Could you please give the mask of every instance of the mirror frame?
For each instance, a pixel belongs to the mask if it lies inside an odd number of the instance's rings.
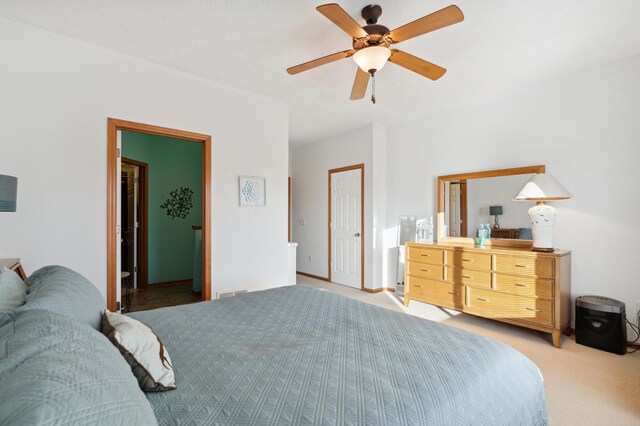
[[[437,240],[438,244],[453,244],[474,245],[474,239],[467,237],[450,237],[444,235],[445,211],[445,196],[444,192],[445,186],[445,182],[474,179],[529,174],[545,173],[546,169],[545,165],[531,166],[503,169],[447,175],[438,177],[437,227]],[[517,247],[528,248],[532,247],[532,240],[489,239],[486,243],[487,246]]]

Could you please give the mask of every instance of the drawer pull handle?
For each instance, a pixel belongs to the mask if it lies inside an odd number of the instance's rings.
[[[517,264],[515,266],[519,268],[528,268],[531,266],[527,265]]]
[[[424,286],[418,285],[414,285],[414,287],[418,288],[422,288]]]
[[[472,276],[464,275],[461,277],[468,279],[474,279],[474,277]]]
[[[526,284],[515,283],[515,286],[521,287],[528,288],[531,286]]]
[[[431,257],[431,255],[429,254],[420,254],[420,256],[427,257]]]
[[[448,294],[455,295],[459,295],[459,293],[455,292],[448,292]]]
[[[534,308],[527,307],[525,308],[530,311],[540,312],[543,310]]]
[[[471,259],[467,259],[463,258],[462,261],[468,262],[472,262],[475,260]]]
[[[428,269],[419,269],[423,272],[429,272],[432,270]]]
[[[489,299],[481,298],[475,298],[479,301],[487,302],[491,301]]]

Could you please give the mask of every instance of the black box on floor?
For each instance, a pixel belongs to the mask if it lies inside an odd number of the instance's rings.
[[[610,298],[598,296],[581,296],[576,299],[576,342],[583,345],[622,355],[626,353],[627,336],[626,329],[626,324],[625,303]]]

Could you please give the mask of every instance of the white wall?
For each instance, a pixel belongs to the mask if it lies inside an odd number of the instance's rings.
[[[372,124],[372,171],[373,175],[372,184],[372,200],[373,204],[372,211],[372,219],[371,223],[373,227],[372,234],[372,279],[369,284],[369,288],[374,288],[387,287],[383,277],[386,277],[389,272],[388,254],[384,244],[387,207],[387,140],[386,127],[378,124]],[[391,269],[395,271],[396,266],[394,262]],[[395,288],[395,282],[388,286]]]
[[[640,300],[640,283],[636,274],[637,250],[636,245],[640,238],[638,215],[640,208],[640,189],[638,175],[640,158],[640,55],[622,61],[588,70],[545,83],[511,97],[432,115],[418,121],[387,127],[388,161],[387,229],[392,229],[399,214],[425,211],[436,213],[436,178],[440,175],[483,170],[542,164],[574,195],[576,199],[552,203],[558,210],[554,246],[572,250],[572,296],[591,294],[613,297],[626,303],[630,319],[634,317],[636,300]]]
[[[0,118],[0,173],[19,177],[18,212],[0,214],[0,257],[21,257],[28,273],[46,264],[62,264],[77,270],[89,278],[106,295],[106,117],[123,119],[212,135],[212,292],[243,288],[254,290],[287,284],[287,227],[288,109],[286,105],[186,74],[0,18],[0,49],[2,53]],[[238,208],[238,175],[265,176],[267,184],[267,206],[256,208]]]
[[[503,206],[503,214],[499,218],[500,227],[505,229],[530,228],[528,217],[528,209],[532,207],[532,203],[512,201],[514,197],[532,176],[529,174],[467,180],[467,225],[467,236],[475,236],[480,224],[489,224],[493,228],[494,216],[490,216],[489,206],[499,205]]]
[[[381,255],[373,249],[382,250],[382,232],[385,220],[385,210],[384,205],[386,178],[384,171],[386,148],[386,136],[384,127],[377,125],[369,125],[335,137],[294,148],[292,152],[292,187],[293,223],[292,232],[294,241],[298,242],[297,263],[298,271],[326,278],[328,273],[328,170],[363,163],[365,167],[364,213],[365,263],[364,276],[366,288],[376,288],[380,286],[378,277],[382,270]],[[374,175],[374,164],[378,166]]]

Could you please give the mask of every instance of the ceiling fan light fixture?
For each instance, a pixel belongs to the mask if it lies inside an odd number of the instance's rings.
[[[389,48],[382,46],[371,46],[357,51],[353,56],[353,58],[357,65],[364,71],[372,74],[373,73],[380,70],[385,64],[391,55],[391,51]]]

